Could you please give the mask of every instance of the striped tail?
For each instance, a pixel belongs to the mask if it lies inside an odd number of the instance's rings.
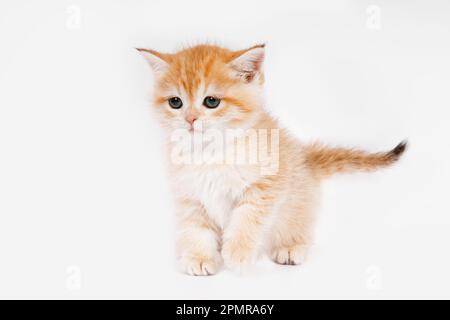
[[[407,146],[407,141],[402,141],[393,149],[387,152],[371,153],[355,149],[335,148],[331,148],[318,144],[313,144],[306,146],[305,152],[306,156],[305,160],[308,167],[310,167],[313,172],[320,177],[327,177],[337,173],[346,173],[356,171],[372,171],[389,166],[396,162],[406,150]]]

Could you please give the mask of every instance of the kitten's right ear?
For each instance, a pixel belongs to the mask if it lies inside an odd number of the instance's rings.
[[[156,74],[160,74],[166,71],[169,65],[170,60],[170,56],[167,54],[160,53],[154,50],[149,49],[137,48],[136,48],[146,60],[152,68]]]

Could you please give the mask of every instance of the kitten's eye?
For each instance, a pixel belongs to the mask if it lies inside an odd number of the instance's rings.
[[[217,98],[210,96],[209,96],[205,98],[203,102],[203,105],[208,108],[215,108],[219,106],[221,100]]]
[[[171,108],[176,109],[177,109],[181,108],[183,104],[181,99],[178,97],[172,97],[168,99],[168,102]]]

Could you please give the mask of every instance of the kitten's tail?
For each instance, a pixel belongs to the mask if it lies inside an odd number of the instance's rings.
[[[402,141],[393,149],[387,152],[371,153],[355,149],[335,148],[331,148],[318,144],[313,144],[306,146],[305,151],[306,155],[305,159],[306,165],[312,169],[312,171],[320,177],[327,177],[337,173],[345,173],[355,171],[372,171],[389,166],[397,161],[405,151],[407,147],[407,141]]]

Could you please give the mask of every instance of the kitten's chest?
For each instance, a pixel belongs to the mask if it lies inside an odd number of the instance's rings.
[[[224,165],[225,166],[194,166],[186,167],[178,171],[175,177],[175,187],[177,191],[195,199],[201,202],[205,208],[209,216],[220,226],[224,226],[228,219],[229,214],[236,202],[250,183],[250,177],[243,172],[233,167]]]

